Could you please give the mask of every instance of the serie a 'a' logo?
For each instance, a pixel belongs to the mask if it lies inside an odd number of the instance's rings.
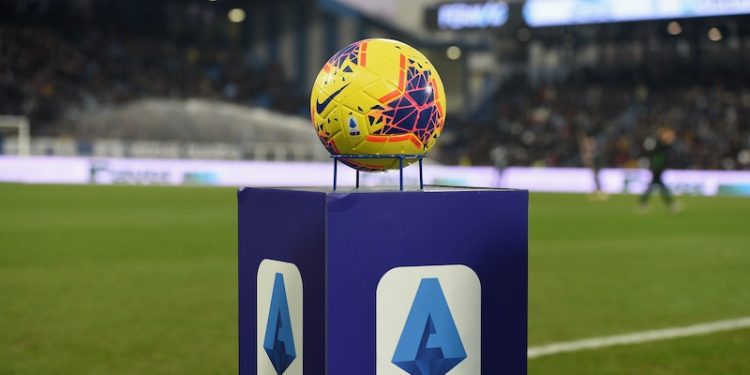
[[[377,375],[447,375],[475,375],[481,372],[481,286],[475,273],[466,266],[456,265],[452,266],[404,267],[391,270],[380,281],[377,294]]]
[[[267,324],[263,348],[264,348],[278,375],[283,374],[296,357],[296,353],[295,348],[287,298],[283,275],[280,273],[276,273]]]
[[[302,352],[301,343],[302,325],[302,281],[298,270],[294,264],[268,260],[263,260],[258,272],[258,354],[257,358],[259,375],[297,375],[302,374]]]
[[[466,353],[462,342],[440,284],[438,278],[423,278],[420,284],[394,355],[392,361],[396,365],[411,375],[444,375],[466,358]]]

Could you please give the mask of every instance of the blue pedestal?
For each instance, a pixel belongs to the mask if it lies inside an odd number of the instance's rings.
[[[429,375],[526,374],[527,326],[527,191],[428,187],[424,192],[330,192],[319,190],[245,189],[239,192],[239,346],[240,374],[269,374],[388,375],[395,374]]]

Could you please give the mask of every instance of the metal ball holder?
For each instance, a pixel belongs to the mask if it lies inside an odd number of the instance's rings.
[[[337,191],[337,166],[340,159],[399,159],[399,190],[404,191],[403,173],[404,165],[404,160],[418,160],[419,166],[419,178],[420,190],[424,190],[423,177],[423,159],[425,155],[411,154],[395,154],[373,155],[359,155],[344,154],[340,155],[332,155],[334,169],[333,170],[333,191]],[[356,189],[359,189],[360,185],[360,171],[356,169]]]

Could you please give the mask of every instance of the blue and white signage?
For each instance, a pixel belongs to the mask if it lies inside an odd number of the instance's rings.
[[[465,265],[449,265],[445,266],[401,267],[390,270],[380,280],[377,291],[376,325],[377,375],[402,375],[406,372],[411,375],[475,375],[481,373],[481,284],[475,272]]]
[[[238,192],[239,371],[241,375],[321,374],[354,375],[486,375],[527,374],[527,223],[528,195],[527,191],[482,189],[440,189],[418,194],[378,191],[359,194],[326,192],[321,189],[284,189],[248,188]],[[379,235],[363,236],[362,227],[376,228]],[[268,261],[277,258],[289,263]]]
[[[497,28],[502,26],[508,21],[508,3],[500,1],[489,1],[485,2],[473,2],[449,3],[440,5],[437,9],[437,25],[439,29],[451,30],[470,29]]]
[[[750,0],[657,0],[645,1],[623,0],[528,0],[525,4],[523,10],[524,19],[529,26],[536,27],[573,25],[599,23],[683,18],[720,16],[746,14],[750,14]]]
[[[293,264],[265,259],[261,262],[257,276],[257,375],[301,375],[303,358],[302,342],[303,290],[301,275],[297,267]]]

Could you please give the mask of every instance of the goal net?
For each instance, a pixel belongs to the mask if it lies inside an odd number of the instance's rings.
[[[28,117],[23,116],[16,116],[0,115],[0,155],[16,154],[20,156],[30,156],[30,134]]]

